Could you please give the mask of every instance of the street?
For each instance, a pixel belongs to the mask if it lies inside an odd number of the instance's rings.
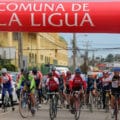
[[[87,109],[82,109],[81,116],[80,115],[80,120],[113,120],[115,119],[111,119],[111,114],[109,113],[105,113],[104,110],[100,110],[94,109],[93,113],[92,113]],[[0,120],[23,120],[23,119],[20,115],[18,110],[18,106],[16,106],[16,109],[13,113],[9,107],[8,110],[8,111],[4,113],[0,108]],[[39,112],[38,110],[35,116],[33,118],[31,115],[31,113],[28,118],[25,119],[28,120],[50,120],[49,115],[49,113],[48,106],[44,105],[43,104],[42,108],[40,108]],[[68,110],[64,109],[60,109],[58,112],[58,114],[56,120],[74,120],[74,115],[69,112]]]

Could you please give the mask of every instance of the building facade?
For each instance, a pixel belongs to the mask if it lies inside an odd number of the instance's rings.
[[[22,61],[23,66],[27,67],[31,67],[35,66],[40,67],[42,63],[43,64],[53,64],[63,66],[68,66],[68,53],[67,49],[68,45],[66,41],[61,37],[60,37],[58,33],[28,33],[26,32],[22,33],[22,38],[21,36],[22,42],[22,51],[19,50],[20,46],[19,42],[18,41],[18,33],[16,32],[0,32],[1,39],[0,40],[0,46],[3,47],[12,47],[16,49],[16,54],[14,59],[12,59],[12,63],[16,66],[19,67],[19,56],[21,51],[23,54],[23,58],[22,56],[23,61]]]

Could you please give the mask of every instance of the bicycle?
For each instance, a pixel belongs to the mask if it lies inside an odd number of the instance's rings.
[[[50,97],[49,110],[50,119],[53,120],[55,120],[53,119],[57,117],[57,112],[58,98],[58,93],[54,92],[51,92],[46,94],[50,95],[48,96]]]
[[[39,107],[39,102],[40,104],[39,99],[39,95],[38,90],[35,90],[35,107],[38,111]]]
[[[118,106],[118,102],[120,98],[120,93],[114,93],[115,97],[115,105],[114,112],[115,120],[118,120],[118,110],[119,112]]]
[[[2,107],[4,112],[8,111],[7,110],[7,108],[10,104],[10,100],[9,96],[8,91],[4,90],[6,91],[3,102],[3,106]]]
[[[75,120],[77,120],[81,117],[80,116],[82,105],[82,101],[81,103],[82,97],[80,100],[80,91],[74,91],[73,94],[74,100],[73,107]]]
[[[102,107],[102,90],[98,90],[97,101],[97,109],[101,109]]]
[[[19,111],[20,115],[24,118],[26,118],[30,115],[29,114],[30,111],[33,117],[35,115],[35,111],[32,110],[32,106],[30,94],[30,90],[26,89],[26,90],[23,91],[23,89],[20,93],[20,97],[19,106]]]
[[[109,112],[110,100],[110,90],[106,90],[106,95],[105,104],[105,108],[106,112]]]
[[[90,89],[89,98],[89,106],[90,112],[93,112],[93,98],[92,91]]]

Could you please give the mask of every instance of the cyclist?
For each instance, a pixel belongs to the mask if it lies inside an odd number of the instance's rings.
[[[116,70],[115,70],[112,78],[111,89],[112,94],[111,97],[111,113],[113,118],[114,116],[114,109],[115,105],[114,107],[115,99],[115,95],[116,93],[120,93],[120,73],[119,75],[120,72]]]
[[[23,67],[20,71],[20,73],[18,73],[16,80],[16,84],[15,84],[17,88],[17,85],[22,75],[23,75],[24,70]],[[20,90],[17,89],[16,92],[18,99],[20,99]]]
[[[89,94],[91,90],[93,96],[96,96],[96,81],[93,76],[93,73],[89,71],[87,74],[88,74],[87,82],[87,86],[86,97],[86,104],[88,104],[89,100]]]
[[[78,67],[75,71],[75,74],[71,77],[70,84],[70,88],[73,94],[75,90],[76,91],[80,91],[80,95],[81,99],[80,97],[81,101],[83,97],[83,91],[85,83],[82,77],[81,76],[81,72],[79,68]],[[74,100],[74,96],[72,95],[70,96],[70,100],[71,110],[72,108],[71,113],[74,114],[74,110],[73,106]]]
[[[18,83],[19,80],[22,75],[23,75],[24,70],[23,67],[20,71],[20,74],[19,72],[16,79],[16,83]]]
[[[35,81],[32,75],[30,75],[28,70],[24,70],[23,74],[20,79],[18,83],[18,89],[19,89],[23,90],[20,92],[25,92],[23,91],[27,89],[30,93],[30,95],[32,106],[32,110],[34,114],[35,112],[35,90],[36,88]]]
[[[63,72],[60,73],[60,78],[58,79],[59,81],[59,93],[60,97],[59,95],[60,99],[60,103],[61,101],[60,106],[61,107],[65,105],[65,101],[63,100],[65,100],[64,87],[65,77],[65,73]]]
[[[108,71],[103,71],[102,85],[103,98],[102,96],[103,100],[102,99],[103,103],[103,109],[105,109],[105,105],[106,95],[106,91],[109,91],[111,88],[111,79],[109,75]]]
[[[66,103],[68,109],[69,108],[70,102],[70,89],[69,82],[71,78],[71,74],[72,75],[70,71],[68,71],[67,70],[66,75],[64,83],[64,87],[66,95],[65,94],[66,99]]]
[[[32,74],[34,78],[36,84],[36,88],[38,92],[39,102],[39,107],[41,107],[41,105],[42,99],[41,101],[42,97],[42,73],[41,72],[36,69],[38,68],[33,68],[32,70]]]
[[[47,88],[49,92],[58,92],[59,90],[59,82],[58,78],[54,77],[52,72],[50,72],[49,71],[48,76],[46,83]]]
[[[4,108],[4,99],[6,92],[7,91],[8,91],[11,102],[12,110],[14,111],[13,99],[12,90],[12,79],[9,73],[7,73],[7,69],[6,68],[2,68],[1,73],[2,73],[1,78],[2,92],[2,105]]]

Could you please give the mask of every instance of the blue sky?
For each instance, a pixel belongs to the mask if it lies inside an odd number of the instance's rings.
[[[120,47],[120,34],[103,34],[87,33],[76,33],[77,42],[77,46],[80,48],[85,48],[85,46],[84,46],[87,40],[88,42],[89,40],[89,49],[100,48],[113,48]],[[102,56],[104,57],[110,53],[115,54],[120,54],[120,50],[107,50],[103,51],[104,50],[95,52],[95,56]],[[60,33],[61,36],[65,38],[65,39],[68,43],[69,47],[73,46],[72,45],[71,43],[72,39],[72,33]],[[92,52],[90,52],[89,55],[90,57],[92,54]],[[71,51],[69,51],[69,55],[71,55]],[[81,51],[82,53],[84,52],[82,51]]]

